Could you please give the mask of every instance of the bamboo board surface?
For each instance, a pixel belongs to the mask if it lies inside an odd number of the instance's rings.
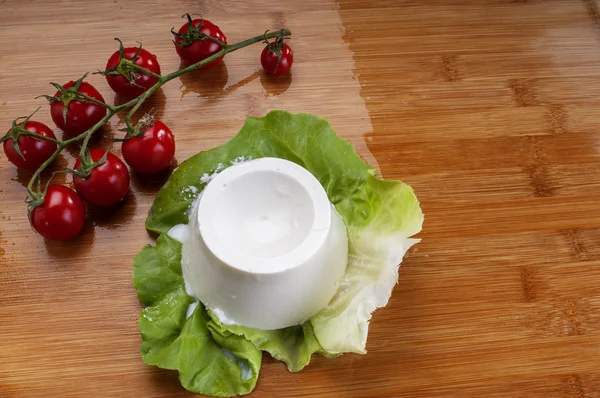
[[[137,40],[157,56],[164,72],[180,67],[168,29],[181,26],[183,12],[197,12],[219,25],[232,43],[283,26],[292,30],[295,61],[291,75],[275,81],[264,76],[259,67],[260,44],[228,55],[219,68],[178,78],[155,94],[143,110],[153,109],[176,134],[178,162],[226,141],[238,131],[247,115],[261,116],[272,109],[314,113],[328,118],[339,135],[352,141],[361,155],[379,168],[384,178],[401,179],[414,187],[426,216],[421,242],[405,258],[390,304],[373,315],[366,356],[346,355],[333,361],[318,357],[303,371],[294,375],[266,356],[254,397],[600,397],[600,8],[596,1],[525,1],[491,0],[471,1],[309,0],[287,4],[262,1],[38,1],[5,0],[0,2],[0,125],[8,130],[11,120],[42,106],[35,118],[52,126],[47,105],[33,97],[54,92],[48,81],[63,83],[104,67],[118,37],[131,46]],[[66,243],[46,242],[30,230],[23,201],[29,174],[17,170],[0,154],[0,397],[5,398],[44,397],[189,397],[172,372],[144,366],[139,355],[138,302],[131,281],[132,259],[144,244],[152,242],[142,223],[164,178],[134,179],[124,205],[111,212],[92,212],[81,237]],[[117,137],[124,119],[116,116],[103,131],[105,137]],[[89,78],[110,103],[115,97],[99,75]],[[73,156],[67,151],[56,164],[57,169],[73,163]],[[103,148],[113,144],[105,138],[96,143]]]

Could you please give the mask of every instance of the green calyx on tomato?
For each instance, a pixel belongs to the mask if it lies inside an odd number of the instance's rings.
[[[33,192],[29,193],[29,196],[25,200],[26,205],[27,203],[28,217],[30,224],[32,223],[31,214],[35,208],[43,205],[44,201],[47,191],[49,182],[43,191],[41,189],[40,182],[38,178],[38,192]]]
[[[59,84],[52,82],[49,83],[57,89],[60,94],[59,96],[42,95],[35,98],[43,97],[47,99],[50,104],[60,102],[63,104],[62,108],[62,112],[63,120],[66,125],[67,121],[67,114],[70,102],[74,100],[81,102],[91,102],[84,97],[79,91],[79,90],[84,79],[87,77],[88,73],[86,72],[83,76],[76,80],[74,84],[67,88],[64,87]]]
[[[72,174],[82,179],[86,179],[91,174],[92,170],[106,163],[107,157],[110,151],[106,150],[104,154],[98,161],[94,161],[91,154],[89,150],[86,150],[83,156],[80,157],[81,164],[74,169],[69,171]]]
[[[277,55],[277,62],[273,71],[277,71],[282,58],[282,52],[284,49],[285,44],[284,41],[286,38],[282,32],[273,42],[270,42],[265,38],[264,42],[267,46],[269,53],[273,53]],[[265,33],[265,34],[269,31],[266,31]]]
[[[131,127],[125,127],[118,130],[126,133],[125,138],[119,139],[120,138],[112,139],[116,142],[123,142],[127,141],[132,138],[137,138],[142,136],[146,130],[154,124],[156,120],[153,113],[146,113],[143,117],[138,120],[137,124]]]
[[[269,51],[275,53],[279,52],[280,53],[283,48],[284,44],[284,40],[285,38],[283,34],[280,34],[273,42],[269,42],[266,38],[263,42],[269,47]],[[268,32],[266,30],[265,34]]]
[[[194,41],[199,40],[210,40],[218,44],[223,48],[226,44],[215,38],[207,34],[202,31],[204,21],[202,17],[200,19],[200,23],[195,27],[194,21],[189,13],[185,13],[182,17],[186,17],[188,21],[188,27],[186,31],[181,33],[177,32],[172,27],[171,32],[175,37],[179,39],[174,42],[176,46],[185,47],[191,45]]]
[[[143,88],[136,80],[138,80],[143,72],[143,68],[137,65],[136,61],[142,50],[142,43],[138,42],[139,46],[136,52],[130,59],[126,57],[125,50],[122,41],[116,37],[115,40],[119,42],[119,63],[113,68],[100,72],[103,76],[114,75],[121,75],[132,85]]]

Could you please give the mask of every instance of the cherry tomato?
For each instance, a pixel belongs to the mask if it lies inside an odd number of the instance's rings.
[[[30,214],[31,223],[34,229],[42,236],[47,239],[54,240],[66,240],[71,238],[78,234],[83,228],[85,217],[85,207],[79,196],[71,189],[61,185],[50,184],[46,193],[42,205],[35,207]]]
[[[20,168],[31,170],[35,170],[50,157],[57,150],[57,144],[46,140],[38,139],[25,135],[20,135],[18,139],[18,146],[23,157],[20,156],[13,146],[13,139],[4,140],[3,147],[4,151],[8,159],[15,165]],[[50,128],[44,124],[36,121],[29,120],[25,123],[24,128],[29,131],[38,134],[51,138],[56,139],[56,136]]]
[[[140,173],[156,173],[165,169],[171,164],[175,153],[175,142],[173,134],[167,126],[160,121],[156,121],[147,128],[140,137],[132,137],[123,142],[122,147],[123,158],[131,168]]]
[[[113,91],[127,99],[132,99],[142,94],[155,84],[158,80],[156,77],[133,70],[132,66],[133,64],[132,59],[138,50],[140,51],[135,60],[135,64],[157,74],[161,73],[160,66],[155,55],[142,48],[131,47],[124,48],[125,60],[120,60],[120,51],[116,51],[109,59],[106,66],[106,71],[115,68],[122,74],[116,75],[106,75],[107,81]],[[136,82],[133,85],[131,81]]]
[[[261,56],[261,63],[265,71],[269,74],[275,76],[283,75],[291,69],[293,62],[293,53],[290,47],[285,42],[278,46],[281,54],[281,58],[279,62],[277,51],[274,50],[278,44],[276,42],[268,45],[263,50]]]
[[[202,34],[207,35],[226,44],[227,40],[220,28],[211,22],[205,19],[189,19],[188,23],[182,25],[177,34],[174,34],[175,38],[175,47],[177,52],[183,63],[190,65],[201,61],[221,51],[222,47],[209,39],[202,38]],[[207,69],[216,66],[224,57],[220,57],[201,67]],[[190,25],[190,20],[194,28],[190,30]]]
[[[122,200],[128,192],[130,180],[129,172],[125,164],[116,156],[109,152],[106,159],[105,163],[92,169],[90,175],[86,178],[81,178],[73,174],[73,181],[77,192],[83,200],[93,205],[100,206],[110,206],[115,204]],[[91,159],[95,162],[99,162],[106,152],[101,150],[90,150]],[[79,158],[74,165],[74,170],[77,171],[83,163]]]
[[[69,135],[79,135],[92,127],[107,115],[107,109],[100,105],[88,102],[83,102],[70,98],[61,98],[61,94],[58,90],[54,96],[63,100],[51,103],[51,115],[54,122],[62,131]],[[95,87],[86,82],[81,82],[77,91],[88,96],[105,103],[103,96],[97,91]],[[67,89],[73,86],[77,82],[71,81],[61,87]],[[66,124],[63,114],[63,108],[65,101],[67,103]]]

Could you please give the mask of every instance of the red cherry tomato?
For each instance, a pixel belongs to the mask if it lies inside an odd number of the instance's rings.
[[[174,137],[170,130],[165,124],[160,121],[156,121],[147,128],[140,137],[132,137],[122,143],[122,154],[124,159],[131,168],[140,173],[155,173],[166,169],[172,162],[175,152],[175,142]]]
[[[283,75],[291,69],[293,62],[293,53],[290,47],[285,43],[283,43],[279,50],[281,54],[281,58],[279,62],[277,51],[273,51],[273,46],[277,45],[275,42],[274,44],[268,45],[263,49],[261,56],[261,63],[265,71],[269,74],[275,76]]]
[[[31,224],[36,231],[42,236],[47,239],[54,240],[66,240],[71,238],[78,234],[83,228],[85,217],[85,207],[82,201],[76,193],[71,189],[61,185],[50,184],[44,198],[43,204],[34,208],[30,215]]]
[[[221,51],[222,47],[218,44],[206,38],[202,39],[202,33],[218,40],[226,44],[227,40],[220,28],[209,21],[205,19],[195,19],[191,22],[194,28],[191,31],[189,22],[181,26],[177,34],[175,34],[175,47],[177,52],[183,63],[190,65],[201,61]],[[201,67],[207,69],[216,66],[224,57],[220,57]]]
[[[107,82],[114,92],[128,99],[132,99],[142,94],[155,84],[159,80],[155,77],[144,73],[133,71],[131,67],[133,61],[130,61],[139,49],[135,47],[124,48],[124,52],[126,60],[121,61],[120,56],[120,52],[116,51],[109,59],[106,66],[106,70],[112,69],[118,66],[122,74],[116,75],[106,75]],[[157,74],[161,74],[160,66],[155,55],[142,48],[135,60],[135,64]],[[129,81],[127,76],[131,77],[135,84]]]
[[[92,127],[107,115],[107,109],[103,106],[88,102],[83,102],[73,99],[63,99],[63,101],[51,102],[51,115],[54,122],[62,131],[69,135],[79,135]],[[81,82],[78,91],[99,101],[105,102],[101,94],[90,84],[86,82]],[[66,124],[63,115],[63,105],[65,100],[68,102],[66,117]],[[76,82],[71,81],[62,86],[65,89],[72,87]],[[62,96],[59,90],[53,97],[59,98]]]
[[[92,169],[90,174],[87,178],[83,178],[73,175],[73,181],[77,192],[83,200],[93,205],[100,206],[110,206],[115,204],[122,200],[128,192],[130,180],[129,172],[126,166],[118,157],[111,153],[107,153],[106,163]],[[101,160],[105,152],[101,150],[90,150],[91,159],[95,162]],[[74,170],[77,171],[82,163],[79,158],[74,165]]]
[[[23,158],[18,154],[13,145],[13,139],[4,140],[3,147],[4,151],[8,159],[15,165],[20,168],[31,170],[35,170],[50,157],[57,150],[57,144],[46,140],[38,139],[25,135],[20,135],[18,139],[18,146]],[[24,128],[29,131],[38,134],[51,138],[56,139],[55,135],[49,127],[42,123],[30,120],[25,123]]]

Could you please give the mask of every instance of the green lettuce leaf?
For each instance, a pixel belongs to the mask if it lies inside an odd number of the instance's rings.
[[[285,363],[290,372],[297,372],[303,369],[310,361],[312,354],[319,352],[323,350],[315,336],[314,331],[310,322],[305,322],[304,324],[277,330],[271,330],[267,331],[235,325],[224,325],[223,328],[237,335],[242,336],[253,343],[258,349],[269,352],[272,357]],[[218,318],[210,312],[209,313],[213,321],[219,323]]]
[[[311,355],[316,352],[330,357],[345,352],[364,353],[371,314],[375,309],[386,305],[398,276],[397,269],[405,253],[418,240],[409,238],[420,231],[424,219],[417,198],[409,186],[399,181],[385,181],[375,177],[376,170],[361,159],[349,142],[338,137],[326,120],[312,115],[274,111],[261,118],[248,117],[240,132],[228,142],[212,150],[199,153],[182,163],[157,195],[146,221],[147,228],[161,234],[161,239],[172,226],[188,222],[186,212],[211,175],[241,160],[274,157],[290,160],[304,167],[318,179],[346,224],[349,240],[349,264],[338,291],[328,306],[302,325],[275,331],[265,331],[230,325],[222,325],[215,316],[208,312],[207,328],[218,336],[212,338],[221,345],[236,336],[286,363],[290,371],[298,371],[309,363]],[[171,271],[180,260],[177,246],[171,243],[170,247],[165,246],[161,255],[166,268],[155,269],[156,254],[144,249],[140,255],[140,262],[146,261],[150,263],[141,275],[147,280],[135,282],[141,301],[149,305],[158,299],[164,300],[181,283]]]
[[[183,387],[190,391],[211,396],[229,396],[247,394],[256,386],[263,354],[253,344],[242,336],[236,335],[215,324],[210,318],[204,306],[186,293],[180,266],[181,244],[164,233],[158,238],[156,247],[146,246],[136,258],[134,264],[134,281],[140,300],[148,306],[142,310],[139,325],[142,336],[142,359],[147,364],[178,371],[180,381]],[[156,288],[163,279],[166,287],[162,292]]]
[[[156,248],[148,245],[138,254],[134,262],[133,276],[134,286],[138,293],[138,297],[141,302],[146,305],[152,305],[166,295],[178,289],[184,282],[181,269],[181,243],[165,234],[158,236]]]
[[[398,268],[406,251],[420,240],[408,238],[421,230],[423,218],[418,202],[411,188],[407,185],[397,181],[383,181],[370,176],[365,185],[366,206],[369,215],[367,219],[359,218],[360,222],[353,222],[351,218],[352,214],[341,213],[346,222],[349,240],[349,259],[344,278],[339,285],[338,291],[327,307],[314,316],[310,320],[320,343],[327,351],[365,353],[368,325],[373,311],[386,305],[398,278]]]

